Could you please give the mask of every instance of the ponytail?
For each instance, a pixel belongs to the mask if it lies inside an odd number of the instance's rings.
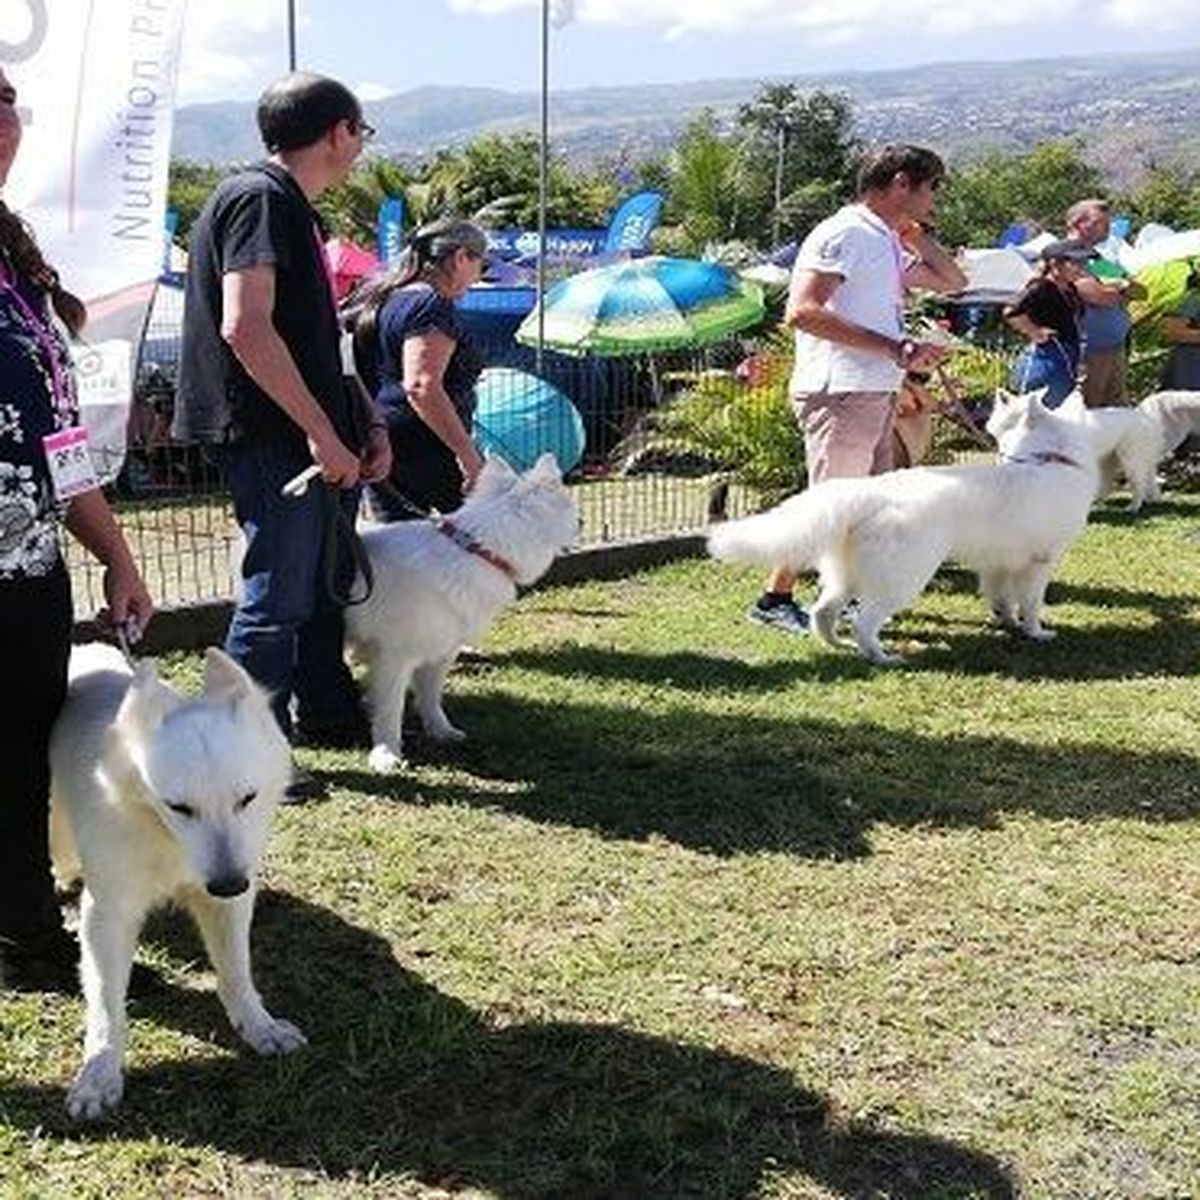
[[[57,271],[46,262],[29,227],[0,200],[0,251],[11,263],[17,272],[25,276],[39,290],[48,297],[55,312],[66,327],[72,338],[77,337],[88,319],[86,307],[81,300],[62,286]]]

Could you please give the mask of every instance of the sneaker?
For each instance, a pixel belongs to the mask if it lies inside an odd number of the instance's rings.
[[[328,797],[327,785],[310,772],[293,764],[291,781],[284,791],[283,804],[293,805],[323,800]]]
[[[746,615],[748,620],[764,625],[774,627],[793,635],[806,635],[809,631],[809,615],[793,600],[786,600],[765,608],[758,602],[752,605]]]

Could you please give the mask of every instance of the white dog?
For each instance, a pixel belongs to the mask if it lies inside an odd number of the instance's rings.
[[[147,912],[170,899],[183,905],[195,918],[216,971],[219,996],[234,1028],[259,1053],[291,1052],[306,1042],[300,1030],[266,1011],[250,977],[249,940],[256,876],[274,812],[290,777],[290,752],[260,688],[222,650],[208,650],[203,695],[187,699],[159,680],[150,662],[141,663],[134,674],[111,646],[80,647],[72,654],[69,696],[52,738],[52,850],[59,879],[83,877],[80,929],[82,982],[86,1005],[84,1061],[70,1089],[66,1108],[76,1118],[94,1118],[119,1103],[123,1090],[123,1063],[127,1033],[125,998],[136,943]]]
[[[437,741],[458,741],[466,736],[447,719],[441,701],[445,679],[462,646],[481,637],[502,609],[516,598],[518,585],[530,584],[546,572],[558,552],[573,543],[578,531],[578,515],[552,454],[543,455],[526,474],[518,475],[503,460],[490,456],[462,507],[448,517],[367,527],[361,536],[374,574],[374,589],[365,603],[346,609],[349,642],[367,663],[373,747],[368,760],[373,771],[385,773],[402,765],[401,730],[406,694],[411,686],[425,730]]]
[[[1080,428],[1046,409],[1036,394],[1019,397],[998,397],[988,428],[1000,445],[1003,464],[916,468],[867,478],[835,479],[819,483],[762,514],[712,528],[708,548],[717,559],[820,571],[820,594],[810,613],[815,631],[828,643],[837,645],[836,622],[851,598],[858,601],[852,636],[862,655],[882,666],[899,660],[885,652],[877,635],[889,618],[917,598],[944,559],[953,558],[979,571],[981,589],[997,618],[1038,640],[1054,636],[1039,620],[1045,588],[1065,550],[1084,528],[1098,477],[1094,457]]]
[[[1189,436],[1200,437],[1200,391],[1174,390],[1153,393],[1145,398],[1139,406],[1139,410],[1158,425],[1162,435],[1161,458],[1173,454]]]
[[[1087,407],[1080,392],[1076,390],[1068,396],[1057,410],[1059,415],[1075,422],[1086,432],[1097,458],[1099,473],[1096,499],[1105,497],[1112,489],[1118,476],[1124,476],[1131,492],[1130,511],[1137,512],[1144,503],[1158,501],[1161,496],[1156,470],[1163,453],[1162,425],[1139,407]]]

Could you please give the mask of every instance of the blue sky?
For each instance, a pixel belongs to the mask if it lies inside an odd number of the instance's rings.
[[[1023,58],[1113,52],[1173,50],[1200,45],[1200,0],[1003,0],[1001,4],[954,0],[573,0],[553,0],[574,9],[573,19],[553,33],[552,80],[553,88],[864,70],[934,61]],[[509,90],[537,90],[539,0],[296,0],[299,64],[337,76],[361,91],[364,99],[428,84],[495,86]],[[252,97],[287,65],[286,0],[190,0],[181,68],[179,103]]]

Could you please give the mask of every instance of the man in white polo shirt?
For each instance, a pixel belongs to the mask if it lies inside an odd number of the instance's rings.
[[[887,146],[864,162],[858,178],[858,199],[816,226],[801,244],[793,269],[785,320],[795,331],[795,365],[789,388],[791,404],[804,434],[808,482],[881,473],[891,468],[892,414],[895,395],[906,371],[928,371],[940,353],[937,346],[919,343],[905,335],[904,294],[909,286],[949,293],[966,287],[966,278],[952,256],[927,232],[945,167],[936,153],[916,146]],[[793,633],[806,633],[809,619],[793,598],[795,574],[781,567],[770,576],[763,594],[749,610],[749,619]]]

